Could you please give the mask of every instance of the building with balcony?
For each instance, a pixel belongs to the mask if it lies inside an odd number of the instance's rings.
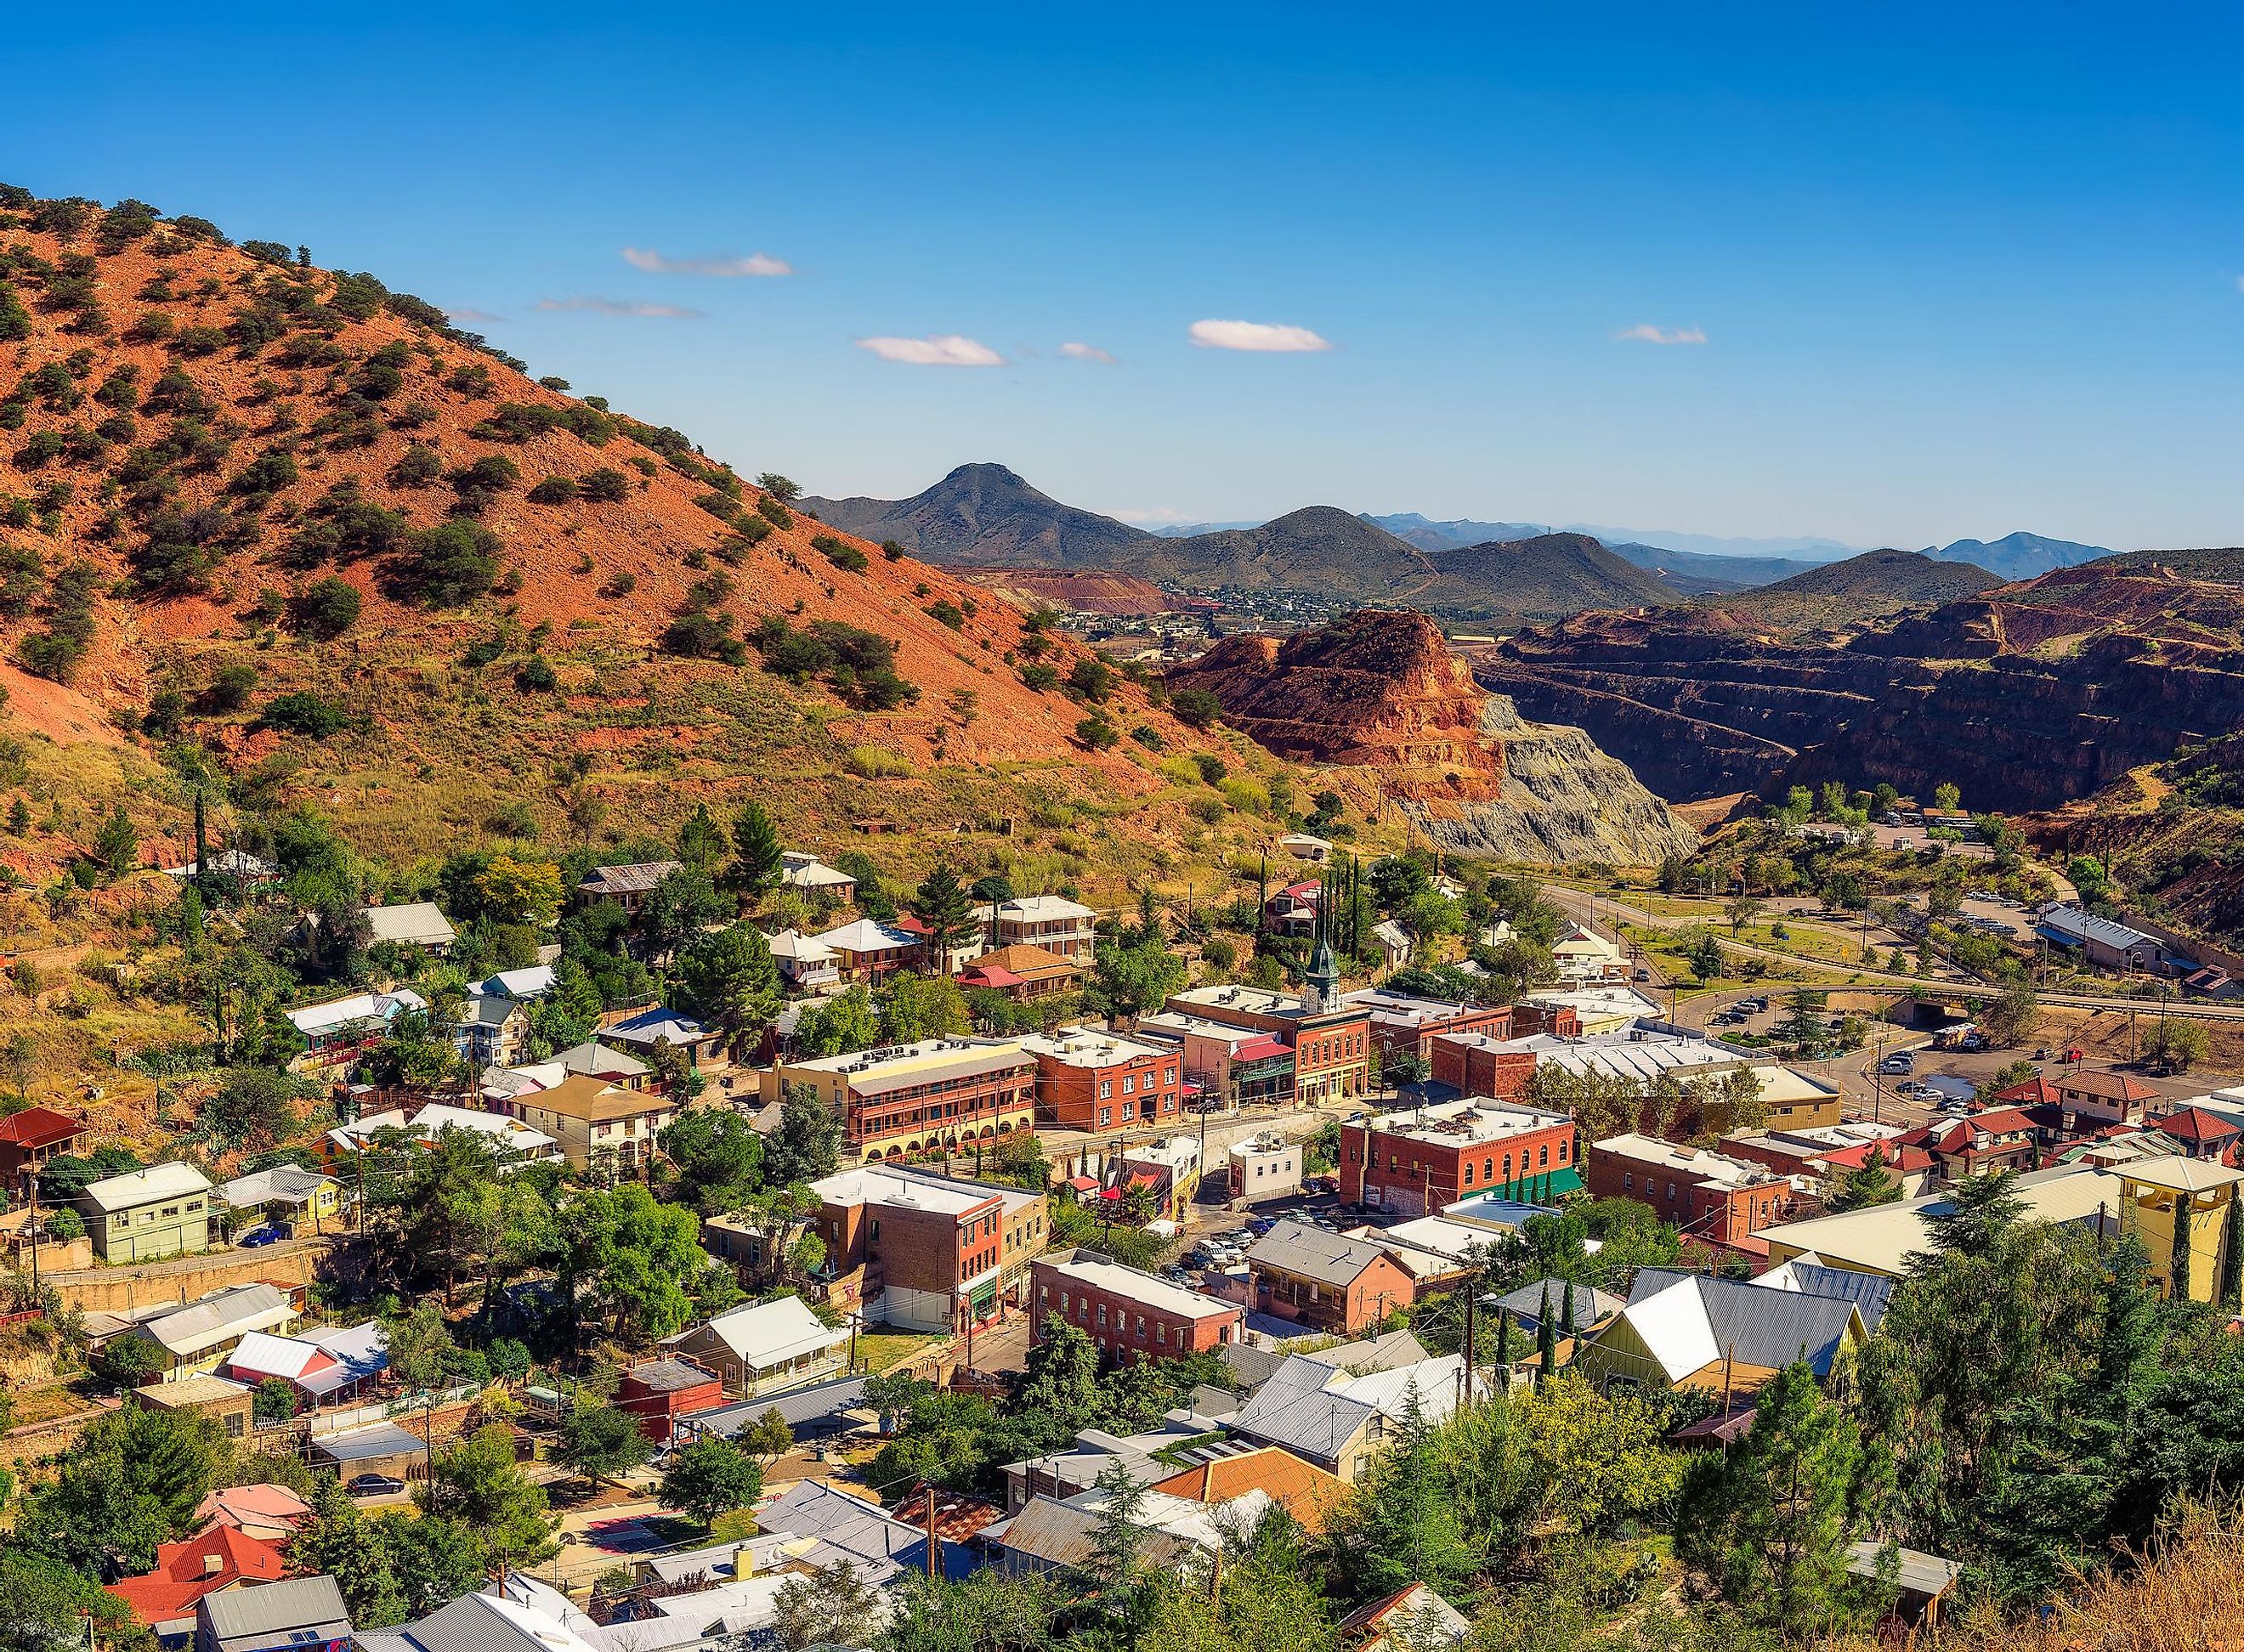
[[[993,948],[1029,944],[1064,958],[1088,964],[1094,950],[1093,923],[1097,914],[1091,908],[1058,895],[1024,896],[996,904],[991,916],[990,940]]]
[[[598,1167],[618,1176],[641,1176],[657,1156],[659,1133],[681,1111],[678,1098],[659,1091],[624,1088],[589,1075],[575,1075],[550,1089],[517,1095],[509,1105],[517,1119],[556,1139],[564,1159],[580,1171]]]
[[[1019,1047],[1036,1059],[1035,1109],[1038,1122],[1095,1133],[1173,1125],[1182,1112],[1181,1056],[1174,1047],[1146,1042],[1091,1028],[1077,1027],[1020,1039]]]
[[[825,1278],[830,1304],[862,1310],[869,1318],[924,1332],[948,1333],[993,1313],[1006,1298],[1018,1296],[1031,1263],[1048,1244],[1046,1201],[1041,1193],[936,1176],[900,1167],[865,1167],[842,1171],[812,1184],[821,1203],[814,1228],[826,1247]]]
[[[1468,1099],[1353,1120],[1342,1124],[1340,1172],[1343,1195],[1374,1209],[1430,1217],[1452,1204],[1493,1189],[1512,1189],[1521,1197],[1548,1176],[1561,1191],[1578,1184],[1576,1131],[1570,1117],[1515,1103]]]
[[[1293,1055],[1292,1104],[1296,1106],[1355,1099],[1371,1091],[1373,1048],[1369,1010],[1328,996],[1328,979],[1312,981],[1308,991],[1299,996],[1240,985],[1217,985],[1188,989],[1169,996],[1165,1011],[1272,1035]],[[1320,957],[1329,965],[1328,948]]]
[[[1017,1130],[1034,1129],[1037,1062],[1017,1041],[935,1039],[797,1062],[781,1062],[758,1075],[764,1103],[781,1102],[789,1086],[808,1087],[843,1121],[846,1152],[862,1162],[955,1152]]]

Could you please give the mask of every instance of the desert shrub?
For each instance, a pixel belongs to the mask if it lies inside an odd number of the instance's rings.
[[[611,467],[602,466],[586,473],[578,482],[578,495],[586,501],[593,502],[614,502],[623,501],[629,493],[629,480],[619,471]]]
[[[794,519],[794,515],[786,505],[774,496],[767,493],[757,499],[756,511],[775,527],[784,529],[793,525]]]
[[[924,611],[947,627],[955,630],[963,630],[966,616],[958,605],[946,598],[927,605]]]
[[[234,663],[220,667],[202,695],[202,705],[209,711],[224,713],[239,711],[246,705],[259,679],[259,672],[254,666],[247,663]]]
[[[400,570],[408,586],[421,601],[437,607],[459,606],[488,592],[497,579],[503,544],[497,535],[481,524],[460,517],[412,536]]]
[[[884,560],[893,563],[902,559],[907,554],[902,545],[894,539],[883,539],[880,547]]]
[[[348,726],[351,719],[346,711],[315,693],[297,690],[277,697],[265,706],[260,721],[271,727],[301,733],[314,738],[328,738]]]
[[[541,655],[533,655],[515,671],[514,679],[517,689],[527,691],[546,691],[557,687],[558,678],[551,663]]]
[[[392,485],[399,488],[417,489],[431,486],[444,475],[444,468],[442,458],[436,449],[422,443],[416,442],[409,446],[389,471],[388,479]]]
[[[463,516],[478,517],[495,500],[520,482],[521,473],[517,465],[504,455],[494,455],[480,458],[449,473],[448,478],[456,496],[455,511]]]
[[[557,475],[549,475],[531,487],[526,496],[531,502],[544,505],[564,505],[573,502],[578,496],[578,484],[571,479]]]
[[[330,639],[348,630],[360,616],[363,601],[357,589],[341,577],[330,577],[316,581],[296,596],[289,604],[290,617],[296,629],[319,638]]]
[[[1024,686],[1039,692],[1048,691],[1058,684],[1059,678],[1057,668],[1044,662],[1031,662],[1022,666],[1018,671],[1019,679]]]
[[[1202,783],[1212,786],[1220,786],[1228,772],[1227,766],[1220,758],[1213,754],[1202,752],[1193,754],[1192,761]]]

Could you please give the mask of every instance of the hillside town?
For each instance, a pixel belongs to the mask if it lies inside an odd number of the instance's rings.
[[[1734,1607],[1739,1635],[1805,1610],[1919,1633],[2071,1553],[1984,1505],[1962,1522],[1909,1489],[1850,1490],[1911,1415],[2027,1403],[2046,1377],[2020,1367],[2009,1393],[1925,1362],[1962,1336],[1997,1357],[2005,1316],[2089,1291],[2084,1359],[2134,1325],[2150,1412],[2232,1368],[2217,1337],[2239,1312],[2244,1089],[2196,1077],[2173,1040],[2137,1061],[2035,1049],[2028,947],[2070,944],[2109,994],[2200,968],[2056,900],[2004,972],[1964,973],[1952,905],[1912,986],[1724,991],[1720,961],[1679,961],[1554,885],[1416,851],[1368,860],[1307,829],[1269,840],[1257,898],[1188,920],[1147,896],[1120,912],[942,866],[901,888],[863,853],[788,846],[754,802],[727,822],[698,811],[666,859],[531,864],[476,851],[443,872],[433,899],[345,909],[302,902],[319,845],[256,828],[158,873],[191,947],[260,923],[303,936],[300,984],[223,1019],[231,1047],[145,1162],[62,1105],[17,1099],[0,1119],[11,1366],[6,1393],[17,1552],[99,1583],[81,1606],[103,1645],[266,1646],[314,1639],[407,1652],[513,1642],[601,1649],[916,1645],[923,1624],[970,1609],[1092,1624],[1213,1585],[1339,1595],[1332,1646],[1458,1644],[1484,1635],[1494,1570],[1658,1568],[1645,1534],[1696,1510],[1673,1542],[1755,1578],[1780,1544],[1822,1545],[1814,1592]],[[2180,1438],[2082,1521],[2079,1541],[2139,1529],[2149,1491],[2203,1473]],[[1862,1509],[1765,1531],[1754,1487],[1801,1472]],[[1787,817],[1765,828],[1801,858],[1918,853]],[[2049,877],[2006,845],[1971,876],[2025,888]],[[1525,1455],[1499,1493],[1472,1479],[1498,1438]],[[1463,1496],[1504,1500],[1468,1528],[1434,1511]]]

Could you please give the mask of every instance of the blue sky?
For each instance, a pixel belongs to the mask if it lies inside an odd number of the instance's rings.
[[[2244,102],[2234,84],[2244,16],[2207,6],[1680,7],[753,7],[586,8],[44,7],[10,22],[0,177],[48,194],[136,195],[496,320],[471,323],[542,372],[679,427],[747,470],[782,469],[819,493],[909,494],[965,460],[1001,459],[1059,498],[1143,520],[1255,517],[1303,504],[1913,545],[2024,529],[2124,547],[2244,542]],[[1329,348],[1249,351],[1192,341],[1202,321],[1303,329]],[[760,253],[789,274],[670,273],[666,265]]]

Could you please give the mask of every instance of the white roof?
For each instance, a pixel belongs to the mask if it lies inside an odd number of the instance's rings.
[[[813,1191],[828,1203],[844,1207],[873,1204],[959,1215],[986,1203],[991,1191],[970,1183],[955,1186],[930,1179],[909,1177],[869,1168],[847,1170],[810,1184]]]
[[[134,1209],[156,1200],[211,1192],[213,1184],[192,1165],[176,1161],[89,1183],[80,1195],[105,1213]]]
[[[1408,932],[1396,920],[1389,919],[1382,920],[1374,927],[1374,935],[1391,948],[1407,952],[1412,943]]]
[[[409,1121],[399,1109],[365,1117],[329,1132],[329,1138],[347,1151],[355,1151],[380,1129],[402,1129],[432,1142],[446,1129],[469,1130],[485,1136],[502,1150],[533,1156],[557,1144],[556,1138],[510,1116],[433,1102],[424,1106]]]
[[[532,999],[551,990],[557,981],[556,970],[549,965],[538,965],[521,968],[500,971],[475,984],[475,990],[484,995],[509,997],[520,1000]]]
[[[1621,1313],[1659,1365],[1670,1385],[1723,1358],[1706,1309],[1694,1286],[1684,1279],[1628,1305]]]
[[[1524,1105],[1486,1099],[1467,1099],[1368,1118],[1365,1127],[1375,1135],[1448,1147],[1475,1147],[1565,1124],[1567,1116]]]
[[[214,852],[207,858],[211,873],[246,878],[270,877],[279,870],[274,863],[237,848]],[[199,862],[191,860],[182,865],[162,868],[168,876],[187,878],[198,875]]]
[[[1477,1227],[1436,1216],[1422,1217],[1396,1224],[1378,1232],[1367,1231],[1364,1236],[1377,1243],[1401,1244],[1426,1251],[1450,1261],[1463,1261],[1472,1250],[1487,1250],[1496,1243],[1497,1236],[1485,1227]]]
[[[1954,1209],[1946,1193],[1758,1229],[1756,1236],[1790,1251],[1813,1251],[1824,1264],[1899,1278],[1906,1269],[1908,1257],[1929,1249],[1931,1217]],[[2058,1224],[2082,1222],[2115,1213],[2123,1197],[2119,1175],[2096,1168],[2069,1168],[2021,1175],[2011,1183],[2031,1218]]]
[[[855,880],[848,874],[824,864],[816,856],[799,852],[789,851],[783,853],[781,880],[787,886],[801,889],[837,888],[854,885]]]
[[[1061,1278],[1168,1313],[1194,1319],[1236,1316],[1240,1312],[1240,1307],[1104,1258],[1097,1253],[1078,1251],[1065,1258],[1041,1259]]]
[[[287,1294],[275,1285],[261,1282],[221,1288],[192,1303],[166,1305],[165,1309],[139,1319],[139,1326],[167,1351],[179,1357],[189,1358],[247,1333],[285,1325],[297,1316]]]
[[[1660,1011],[1658,1003],[1626,986],[1614,985],[1560,991],[1538,990],[1528,995],[1528,1001],[1537,1004],[1572,1008],[1585,1021],[1619,1018],[1633,1019],[1656,1018]]]
[[[798,1297],[788,1296],[734,1310],[707,1321],[705,1326],[747,1365],[762,1369],[826,1351],[848,1340],[848,1331],[825,1326]],[[663,1340],[660,1345],[671,1346],[704,1327],[697,1327]]]
[[[834,949],[824,942],[790,927],[783,929],[767,939],[770,949],[775,960],[791,960],[799,963],[831,961],[835,955]]]
[[[334,1177],[293,1164],[281,1164],[233,1178],[221,1186],[220,1194],[226,1204],[235,1208],[260,1206],[278,1197],[302,1202],[313,1197],[322,1185],[334,1183]]]
[[[1124,1064],[1137,1059],[1172,1053],[1166,1049],[1090,1027],[1060,1028],[1051,1034],[1025,1036],[1019,1040],[1021,1049],[1032,1055],[1045,1057],[1070,1067],[1093,1069]]]
[[[999,920],[1018,922],[1046,922],[1070,920],[1089,920],[1096,916],[1093,909],[1056,895],[1036,895],[1017,898],[999,904],[996,910]]]
[[[1650,1165],[1663,1172],[1704,1184],[1735,1187],[1784,1181],[1781,1174],[1764,1165],[1634,1133],[1626,1133],[1594,1142],[1591,1151],[1619,1155],[1640,1166]]]
[[[920,939],[909,932],[884,925],[870,918],[862,918],[808,939],[833,951],[861,954],[916,947]]]
[[[291,1379],[301,1377],[306,1369],[328,1352],[310,1340],[274,1335],[261,1331],[247,1333],[226,1361],[236,1369]]]
[[[366,914],[375,940],[409,944],[446,943],[456,938],[455,930],[435,903],[424,901],[367,908]]]
[[[308,1037],[326,1029],[362,1021],[384,1020],[402,1009],[426,1009],[426,1001],[409,988],[400,988],[387,994],[362,994],[286,1012],[287,1019],[298,1032]]]

